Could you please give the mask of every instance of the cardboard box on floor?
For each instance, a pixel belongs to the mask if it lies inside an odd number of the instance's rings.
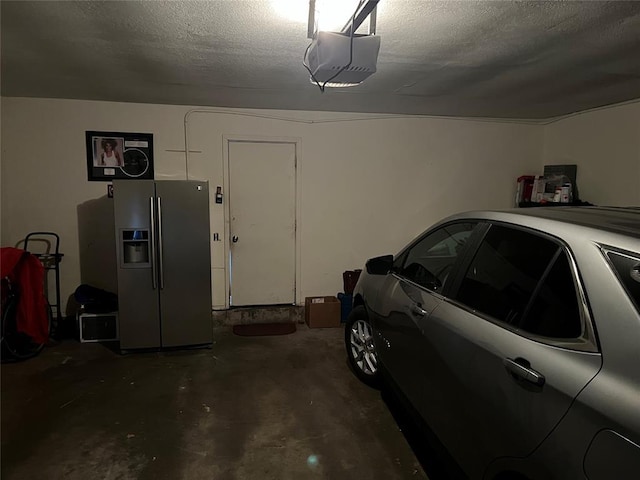
[[[310,328],[340,327],[341,302],[336,297],[328,296],[322,297],[305,297],[305,321]]]

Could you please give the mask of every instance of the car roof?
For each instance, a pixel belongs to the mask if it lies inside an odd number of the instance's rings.
[[[519,208],[507,210],[484,211],[468,212],[467,217],[484,218],[498,220],[504,220],[517,222],[517,217],[529,217],[542,220],[570,224],[640,239],[640,207],[611,207],[579,206],[555,207],[548,207]],[[462,214],[453,217],[466,216]]]
[[[640,208],[636,207],[593,207],[545,207],[518,209],[517,213],[545,219],[553,220],[597,229],[619,234],[632,236],[640,238]]]

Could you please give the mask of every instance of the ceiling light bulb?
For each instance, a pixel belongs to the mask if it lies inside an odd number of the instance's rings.
[[[316,6],[318,22],[318,30],[323,31],[339,31],[352,17],[358,5],[359,0],[317,0]]]
[[[318,25],[318,30],[325,31],[339,31],[350,19],[358,5],[359,0],[316,0],[316,18]],[[270,0],[273,10],[281,17],[294,22],[305,24],[307,23],[309,14],[309,0]]]
[[[276,14],[285,19],[295,22],[303,24],[307,23],[308,19],[309,5],[309,0],[270,0],[271,5]]]

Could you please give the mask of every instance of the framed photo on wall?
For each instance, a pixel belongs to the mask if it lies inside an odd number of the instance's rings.
[[[153,135],[145,133],[134,133],[86,131],[87,168],[89,181],[111,181],[115,179],[154,179],[153,160]]]

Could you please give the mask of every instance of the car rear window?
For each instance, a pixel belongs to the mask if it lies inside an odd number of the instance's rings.
[[[519,326],[526,308],[530,301],[538,284],[560,247],[551,240],[517,229],[493,225],[484,238],[462,281],[457,296],[459,301],[476,310],[515,327]]]
[[[456,299],[479,312],[486,314],[523,332],[553,339],[576,339],[582,335],[583,327],[575,282],[568,254],[558,243],[544,236],[514,228],[493,225],[483,240],[463,279]]]
[[[557,258],[540,285],[524,318],[520,328],[528,332],[536,335],[554,338],[569,339],[578,338],[582,333],[582,325],[576,291],[567,254],[563,250]]]
[[[640,311],[640,255],[611,251],[607,251],[606,254],[612,265],[615,272],[628,295],[635,305],[637,310]]]

